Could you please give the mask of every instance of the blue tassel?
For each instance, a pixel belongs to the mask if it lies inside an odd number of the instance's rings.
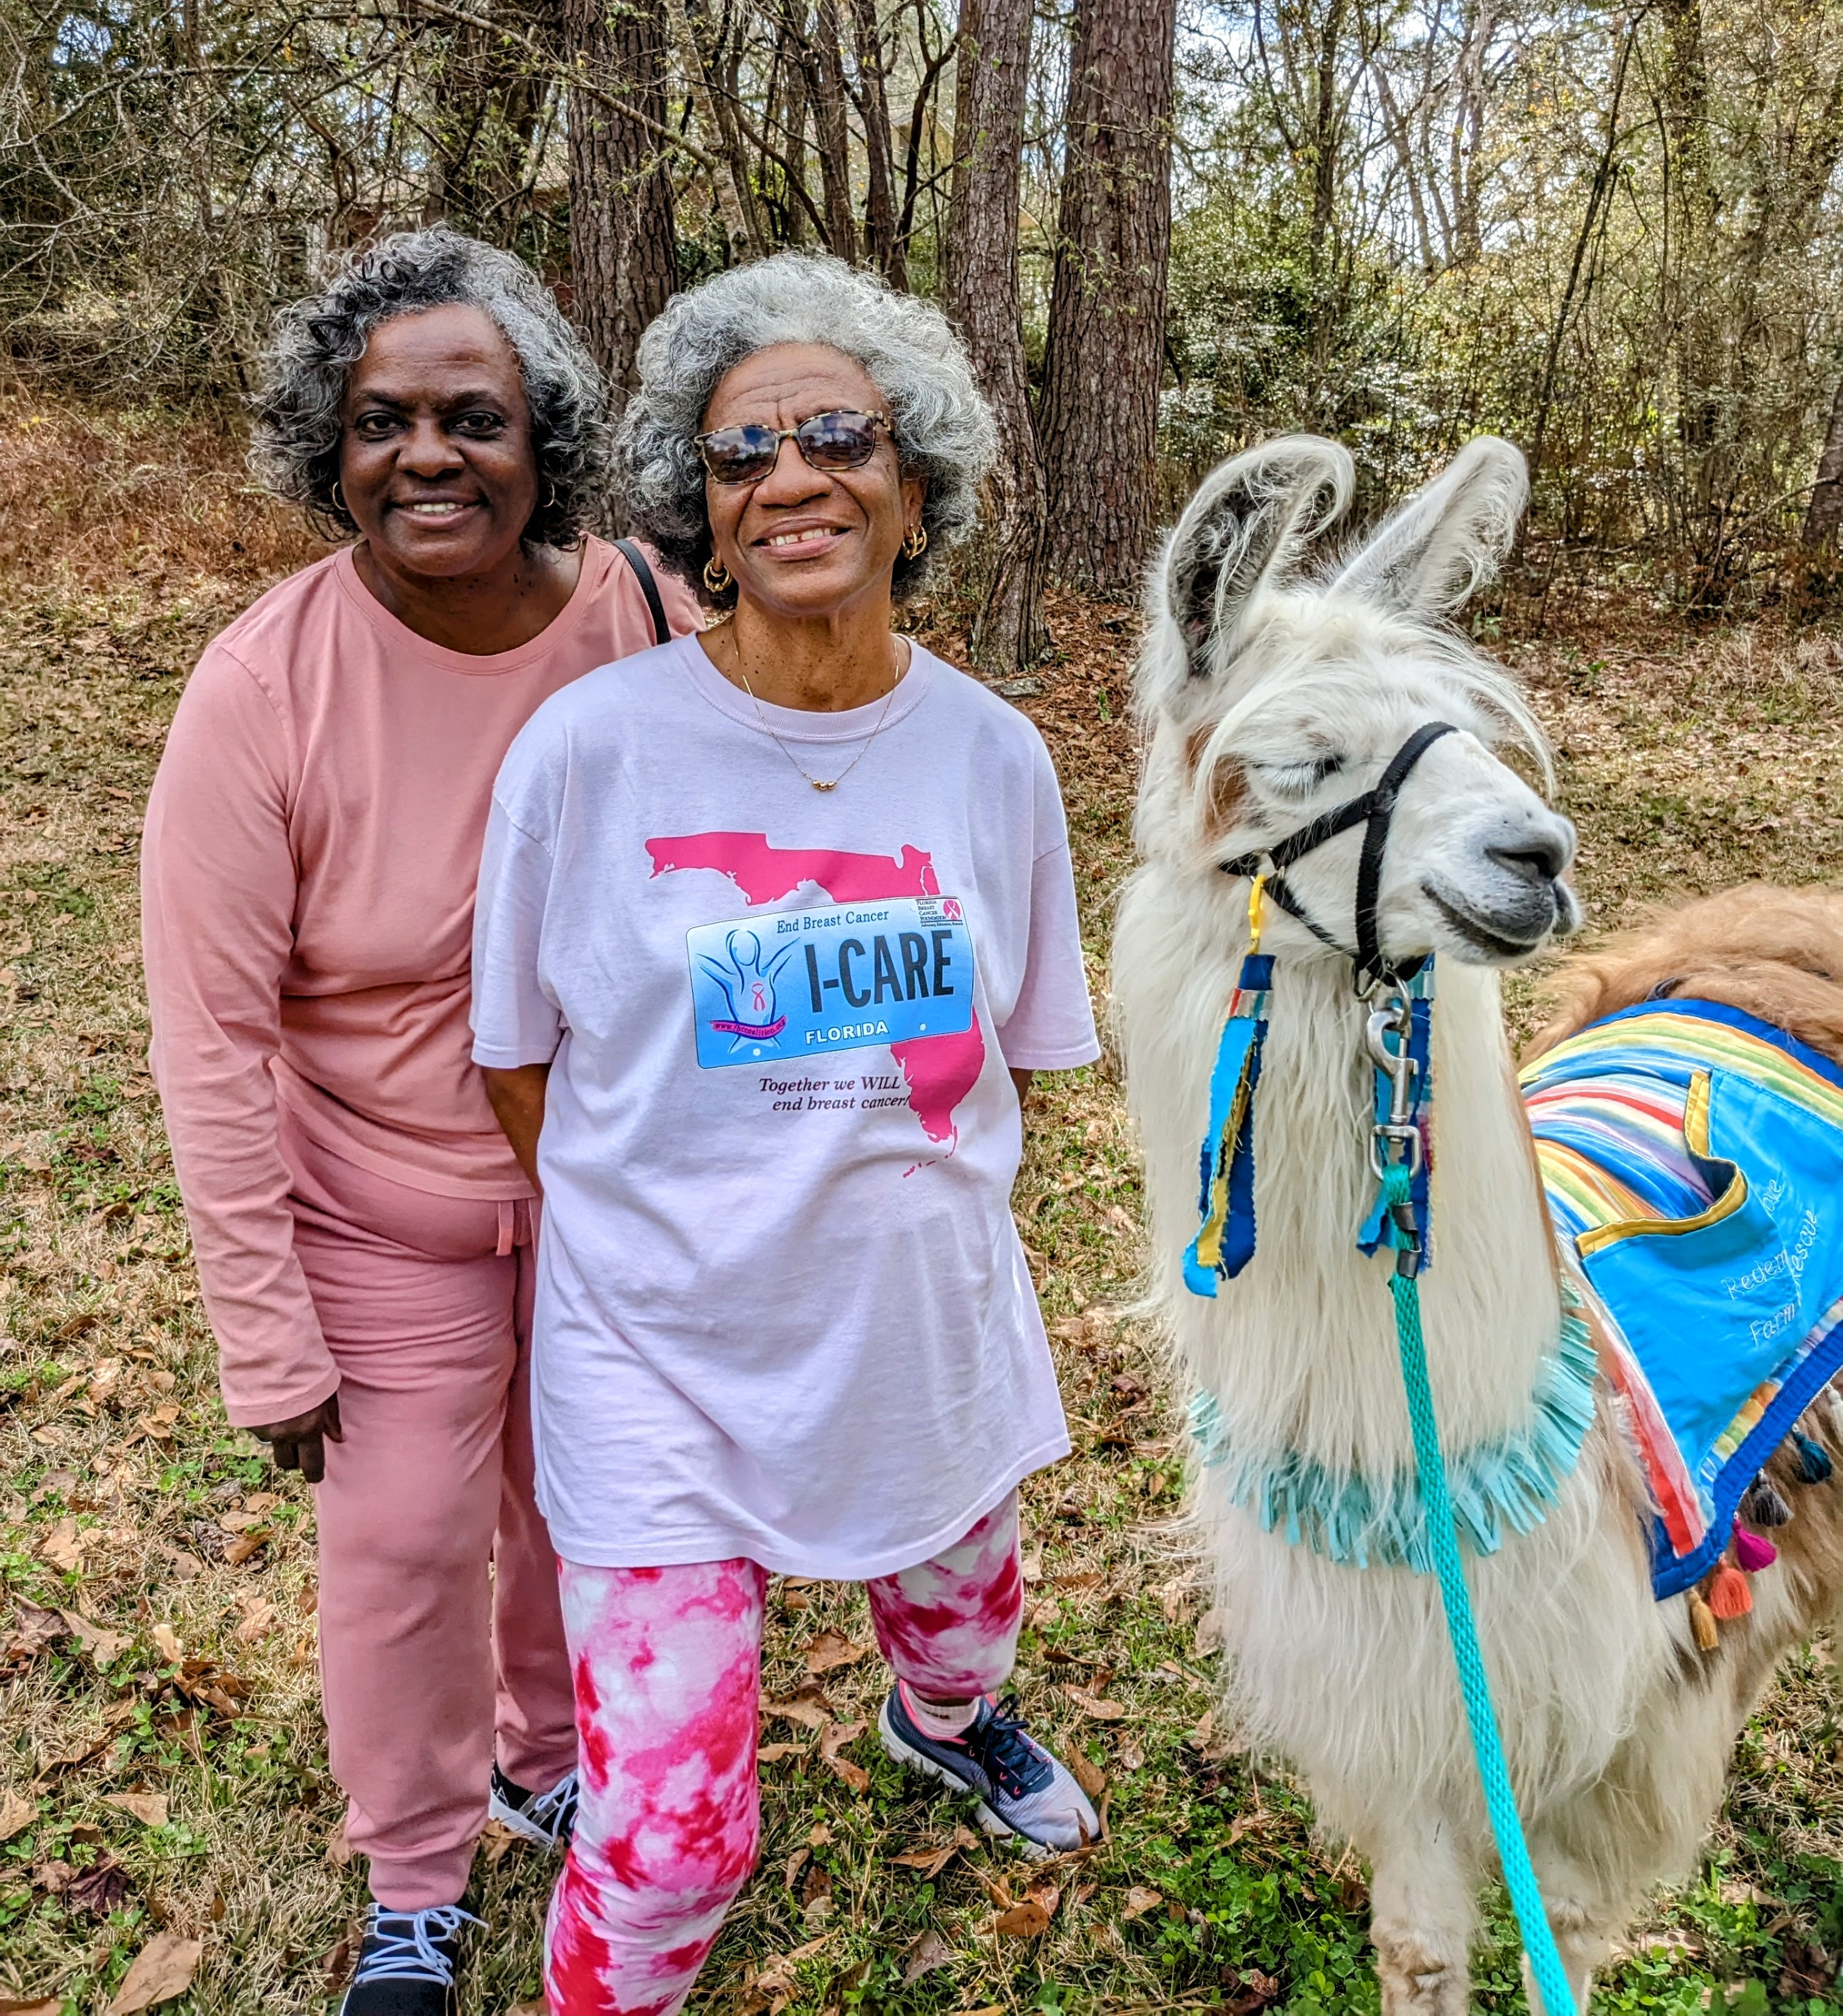
[[[1792,1439],[1798,1449],[1803,1479],[1808,1484],[1814,1485],[1827,1481],[1833,1474],[1832,1460],[1827,1451],[1812,1438],[1800,1432],[1794,1431]]]
[[[1200,1156],[1199,1230],[1184,1256],[1183,1276],[1191,1293],[1213,1299],[1218,1279],[1233,1279],[1245,1268],[1254,1253],[1256,1233],[1254,1195],[1254,1096],[1260,1072],[1273,963],[1272,956],[1251,952],[1244,960],[1219,1042],[1211,1081],[1208,1128]]]

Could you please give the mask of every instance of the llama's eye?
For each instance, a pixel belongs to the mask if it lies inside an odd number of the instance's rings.
[[[1302,758],[1291,761],[1259,764],[1258,767],[1263,783],[1277,794],[1286,796],[1303,796],[1344,769],[1345,759],[1341,754],[1326,754],[1314,758]]]

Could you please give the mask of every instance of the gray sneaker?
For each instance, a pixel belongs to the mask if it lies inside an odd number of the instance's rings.
[[[981,1700],[972,1725],[959,1736],[945,1739],[927,1734],[911,1716],[900,1681],[884,1702],[877,1722],[884,1748],[894,1761],[980,1798],[977,1819],[987,1833],[1019,1836],[1025,1853],[1035,1859],[1081,1849],[1100,1840],[1100,1822],[1087,1796],[1065,1766],[1033,1739],[1015,1715],[1002,1712],[989,1697]]]

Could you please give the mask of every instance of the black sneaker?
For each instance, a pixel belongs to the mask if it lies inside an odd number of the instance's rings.
[[[579,1794],[578,1773],[572,1770],[548,1791],[538,1794],[518,1785],[507,1777],[495,1762],[491,1770],[488,1816],[529,1843],[552,1852],[562,1853],[568,1846],[575,1825]]]
[[[1100,1841],[1102,1829],[1094,1808],[1067,1768],[1028,1735],[1017,1717],[1001,1712],[989,1697],[981,1700],[974,1722],[963,1734],[947,1740],[925,1733],[909,1712],[901,1682],[882,1705],[878,1725],[884,1749],[895,1761],[980,1797],[977,1819],[987,1833],[1020,1836],[1025,1854],[1036,1856],[1072,1851]]]
[[[456,1906],[407,1912],[391,1911],[374,1902],[370,1907],[357,1967],[340,2007],[340,2016],[459,2016],[461,2007],[455,1978],[459,1960],[459,1937],[463,1924],[483,1923]]]

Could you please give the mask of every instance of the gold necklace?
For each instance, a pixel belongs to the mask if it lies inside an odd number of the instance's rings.
[[[755,708],[761,725],[793,766],[815,791],[824,793],[835,790],[865,757],[887,719],[902,675],[898,673],[886,697],[884,707],[862,748],[838,776],[827,781],[812,776],[772,727],[743,668],[739,650],[737,675]]]

